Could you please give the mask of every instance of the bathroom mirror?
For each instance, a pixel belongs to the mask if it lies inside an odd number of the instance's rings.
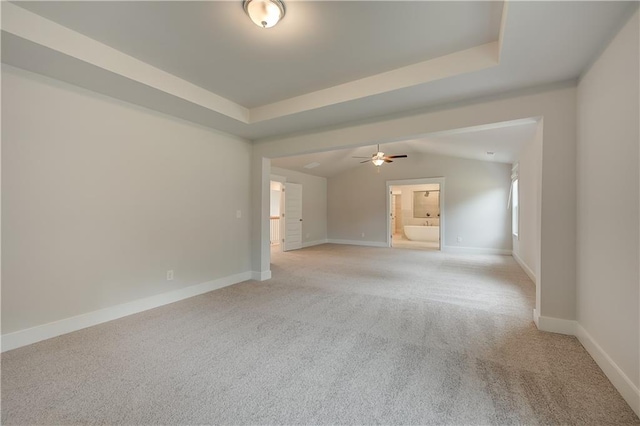
[[[438,218],[440,213],[439,204],[439,190],[433,190],[429,191],[413,191],[413,218]]]

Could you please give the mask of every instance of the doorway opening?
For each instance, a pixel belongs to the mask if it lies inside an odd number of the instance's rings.
[[[444,213],[443,204],[444,178],[429,178],[423,179],[400,181],[393,181],[387,182],[388,206],[388,230],[389,246],[394,248],[432,250],[441,250],[443,237]]]
[[[284,199],[283,198],[283,182],[271,180],[270,183],[270,242],[271,250],[282,251],[283,244],[282,243],[283,236],[282,235],[282,221]]]
[[[270,244],[271,253],[295,250],[302,248],[302,185],[288,181],[284,176],[271,175],[270,184],[270,214],[269,218]]]

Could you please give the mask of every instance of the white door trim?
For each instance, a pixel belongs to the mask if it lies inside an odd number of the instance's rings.
[[[440,205],[440,221],[439,219],[440,246],[439,250],[442,251],[445,240],[445,219],[446,215],[445,202],[445,177],[432,177],[430,178],[424,178],[400,180],[394,180],[386,181],[386,225],[387,231],[386,235],[387,241],[386,247],[391,247],[390,226],[391,219],[390,215],[391,191],[391,186],[430,184],[434,184],[436,183],[440,185],[440,195],[439,199]]]
[[[279,182],[284,184],[285,182],[286,184],[286,178],[285,176],[275,175],[276,174],[271,174],[270,176],[270,180],[273,181]]]
[[[280,212],[280,240],[279,244],[280,252],[284,252],[284,243],[281,241],[284,237],[284,223],[283,216],[285,205],[285,193],[283,189],[288,179],[284,176],[272,174],[270,176],[270,181],[281,182]],[[269,193],[271,197],[271,192],[269,192]],[[270,251],[269,254],[270,257]]]

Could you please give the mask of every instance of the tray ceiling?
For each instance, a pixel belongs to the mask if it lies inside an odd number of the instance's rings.
[[[638,5],[632,2],[467,2],[287,1],[287,15],[279,25],[266,31],[250,23],[239,1],[207,2],[65,2],[2,2],[2,62],[248,139],[261,139],[351,123],[540,85],[576,80]]]

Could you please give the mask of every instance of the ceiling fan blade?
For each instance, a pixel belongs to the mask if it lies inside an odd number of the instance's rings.
[[[386,158],[383,160],[387,163],[390,163],[394,161],[391,160]]]
[[[369,159],[372,157],[357,156],[352,156],[352,158],[358,158],[362,159],[365,158]]]
[[[391,156],[386,156],[386,158],[407,158],[407,155],[389,155]]]
[[[370,159],[367,160],[359,162],[362,164],[363,163],[367,163],[371,161]]]

